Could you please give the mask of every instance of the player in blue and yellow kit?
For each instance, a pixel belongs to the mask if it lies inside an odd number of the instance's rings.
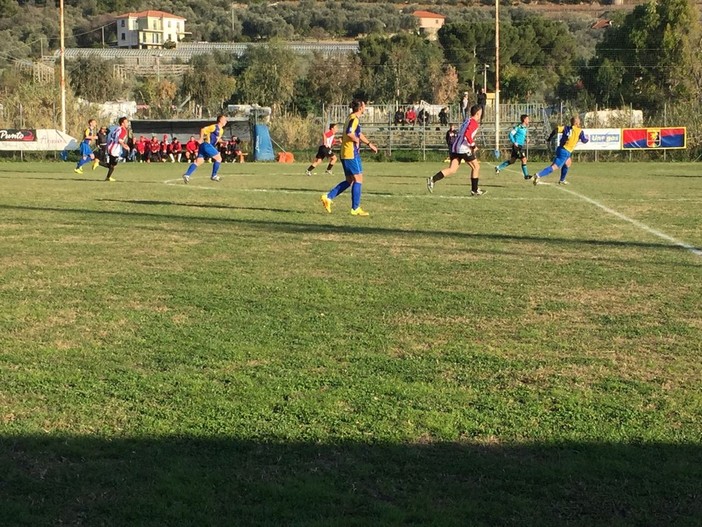
[[[188,168],[183,177],[185,184],[189,183],[190,177],[195,170],[204,162],[208,159],[212,159],[213,161],[211,180],[215,181],[219,181],[218,171],[222,162],[222,158],[217,146],[222,137],[227,122],[227,117],[223,115],[219,115],[215,124],[202,128],[200,132],[199,147],[197,156],[194,162]]]
[[[80,144],[80,157],[74,170],[77,174],[83,174],[82,166],[92,160],[93,162],[93,171],[98,165],[100,161],[96,159],[92,149],[91,143],[97,139],[97,123],[95,119],[90,119],[88,122],[88,126],[83,133],[83,138]]]
[[[534,185],[541,184],[540,179],[548,175],[560,167],[561,170],[559,184],[568,184],[566,177],[570,166],[572,162],[571,155],[578,142],[586,143],[590,141],[580,126],[580,120],[578,116],[571,117],[570,126],[563,127],[561,139],[557,148],[555,157],[551,165],[536,173],[533,180]]]
[[[509,133],[509,138],[512,145],[510,159],[495,167],[496,174],[499,174],[501,170],[514,163],[517,159],[521,159],[521,167],[524,179],[529,179],[532,177],[528,174],[526,148],[528,134],[529,116],[523,113],[520,117],[520,124],[513,127]]]
[[[350,105],[351,112],[344,129],[340,153],[341,163],[344,171],[345,179],[327,193],[322,195],[320,199],[326,211],[330,213],[334,198],[350,187],[352,188],[352,203],[351,214],[355,216],[366,216],[370,215],[360,207],[363,177],[360,153],[360,144],[366,144],[372,152],[377,153],[377,147],[369,141],[361,131],[359,119],[365,110],[365,102],[354,98]]]

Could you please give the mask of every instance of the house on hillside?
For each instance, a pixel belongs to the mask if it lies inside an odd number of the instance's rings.
[[[124,48],[153,49],[168,48],[170,43],[173,47],[189,32],[185,31],[185,18],[162,11],[153,10],[141,11],[143,12],[127,13],[116,17],[117,33],[117,46]]]
[[[421,32],[424,33],[429,40],[436,40],[439,29],[444,25],[445,17],[439,14],[427,11],[419,10],[413,12],[413,16],[417,18],[419,22],[419,27]]]

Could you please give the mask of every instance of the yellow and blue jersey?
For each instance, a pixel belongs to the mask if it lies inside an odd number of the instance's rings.
[[[84,130],[83,137],[83,142],[87,144],[89,146],[94,139],[96,135],[95,130],[89,127]]]
[[[203,138],[204,142],[216,146],[220,139],[222,134],[222,128],[217,124],[213,124],[202,129]]]
[[[572,153],[578,142],[586,143],[590,140],[586,137],[582,128],[575,126],[565,126],[562,131],[562,135],[559,144],[560,147]]]
[[[358,143],[353,141],[349,136],[350,135],[360,140],[361,129],[358,117],[352,113],[349,117],[344,129],[344,133],[342,138],[341,151],[340,155],[341,159],[353,159],[359,155]]]

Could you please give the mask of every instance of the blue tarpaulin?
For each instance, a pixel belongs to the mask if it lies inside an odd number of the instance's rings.
[[[254,127],[254,136],[253,140],[254,144],[254,161],[275,161],[275,156],[268,126],[260,124],[256,124]]]

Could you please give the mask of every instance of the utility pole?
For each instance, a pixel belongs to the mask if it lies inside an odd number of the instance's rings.
[[[60,24],[60,80],[61,102],[61,129],[63,133],[66,133],[66,88],[65,81],[66,83],[65,72],[65,40],[64,17],[64,0],[60,0],[59,4],[60,14],[59,12]]]
[[[497,159],[500,155],[499,143],[500,125],[500,81],[499,77],[500,73],[499,48],[500,41],[499,36],[499,0],[495,0],[496,11],[495,18],[495,52],[496,56],[495,69],[495,96],[494,100],[495,110],[495,149],[494,154]]]

